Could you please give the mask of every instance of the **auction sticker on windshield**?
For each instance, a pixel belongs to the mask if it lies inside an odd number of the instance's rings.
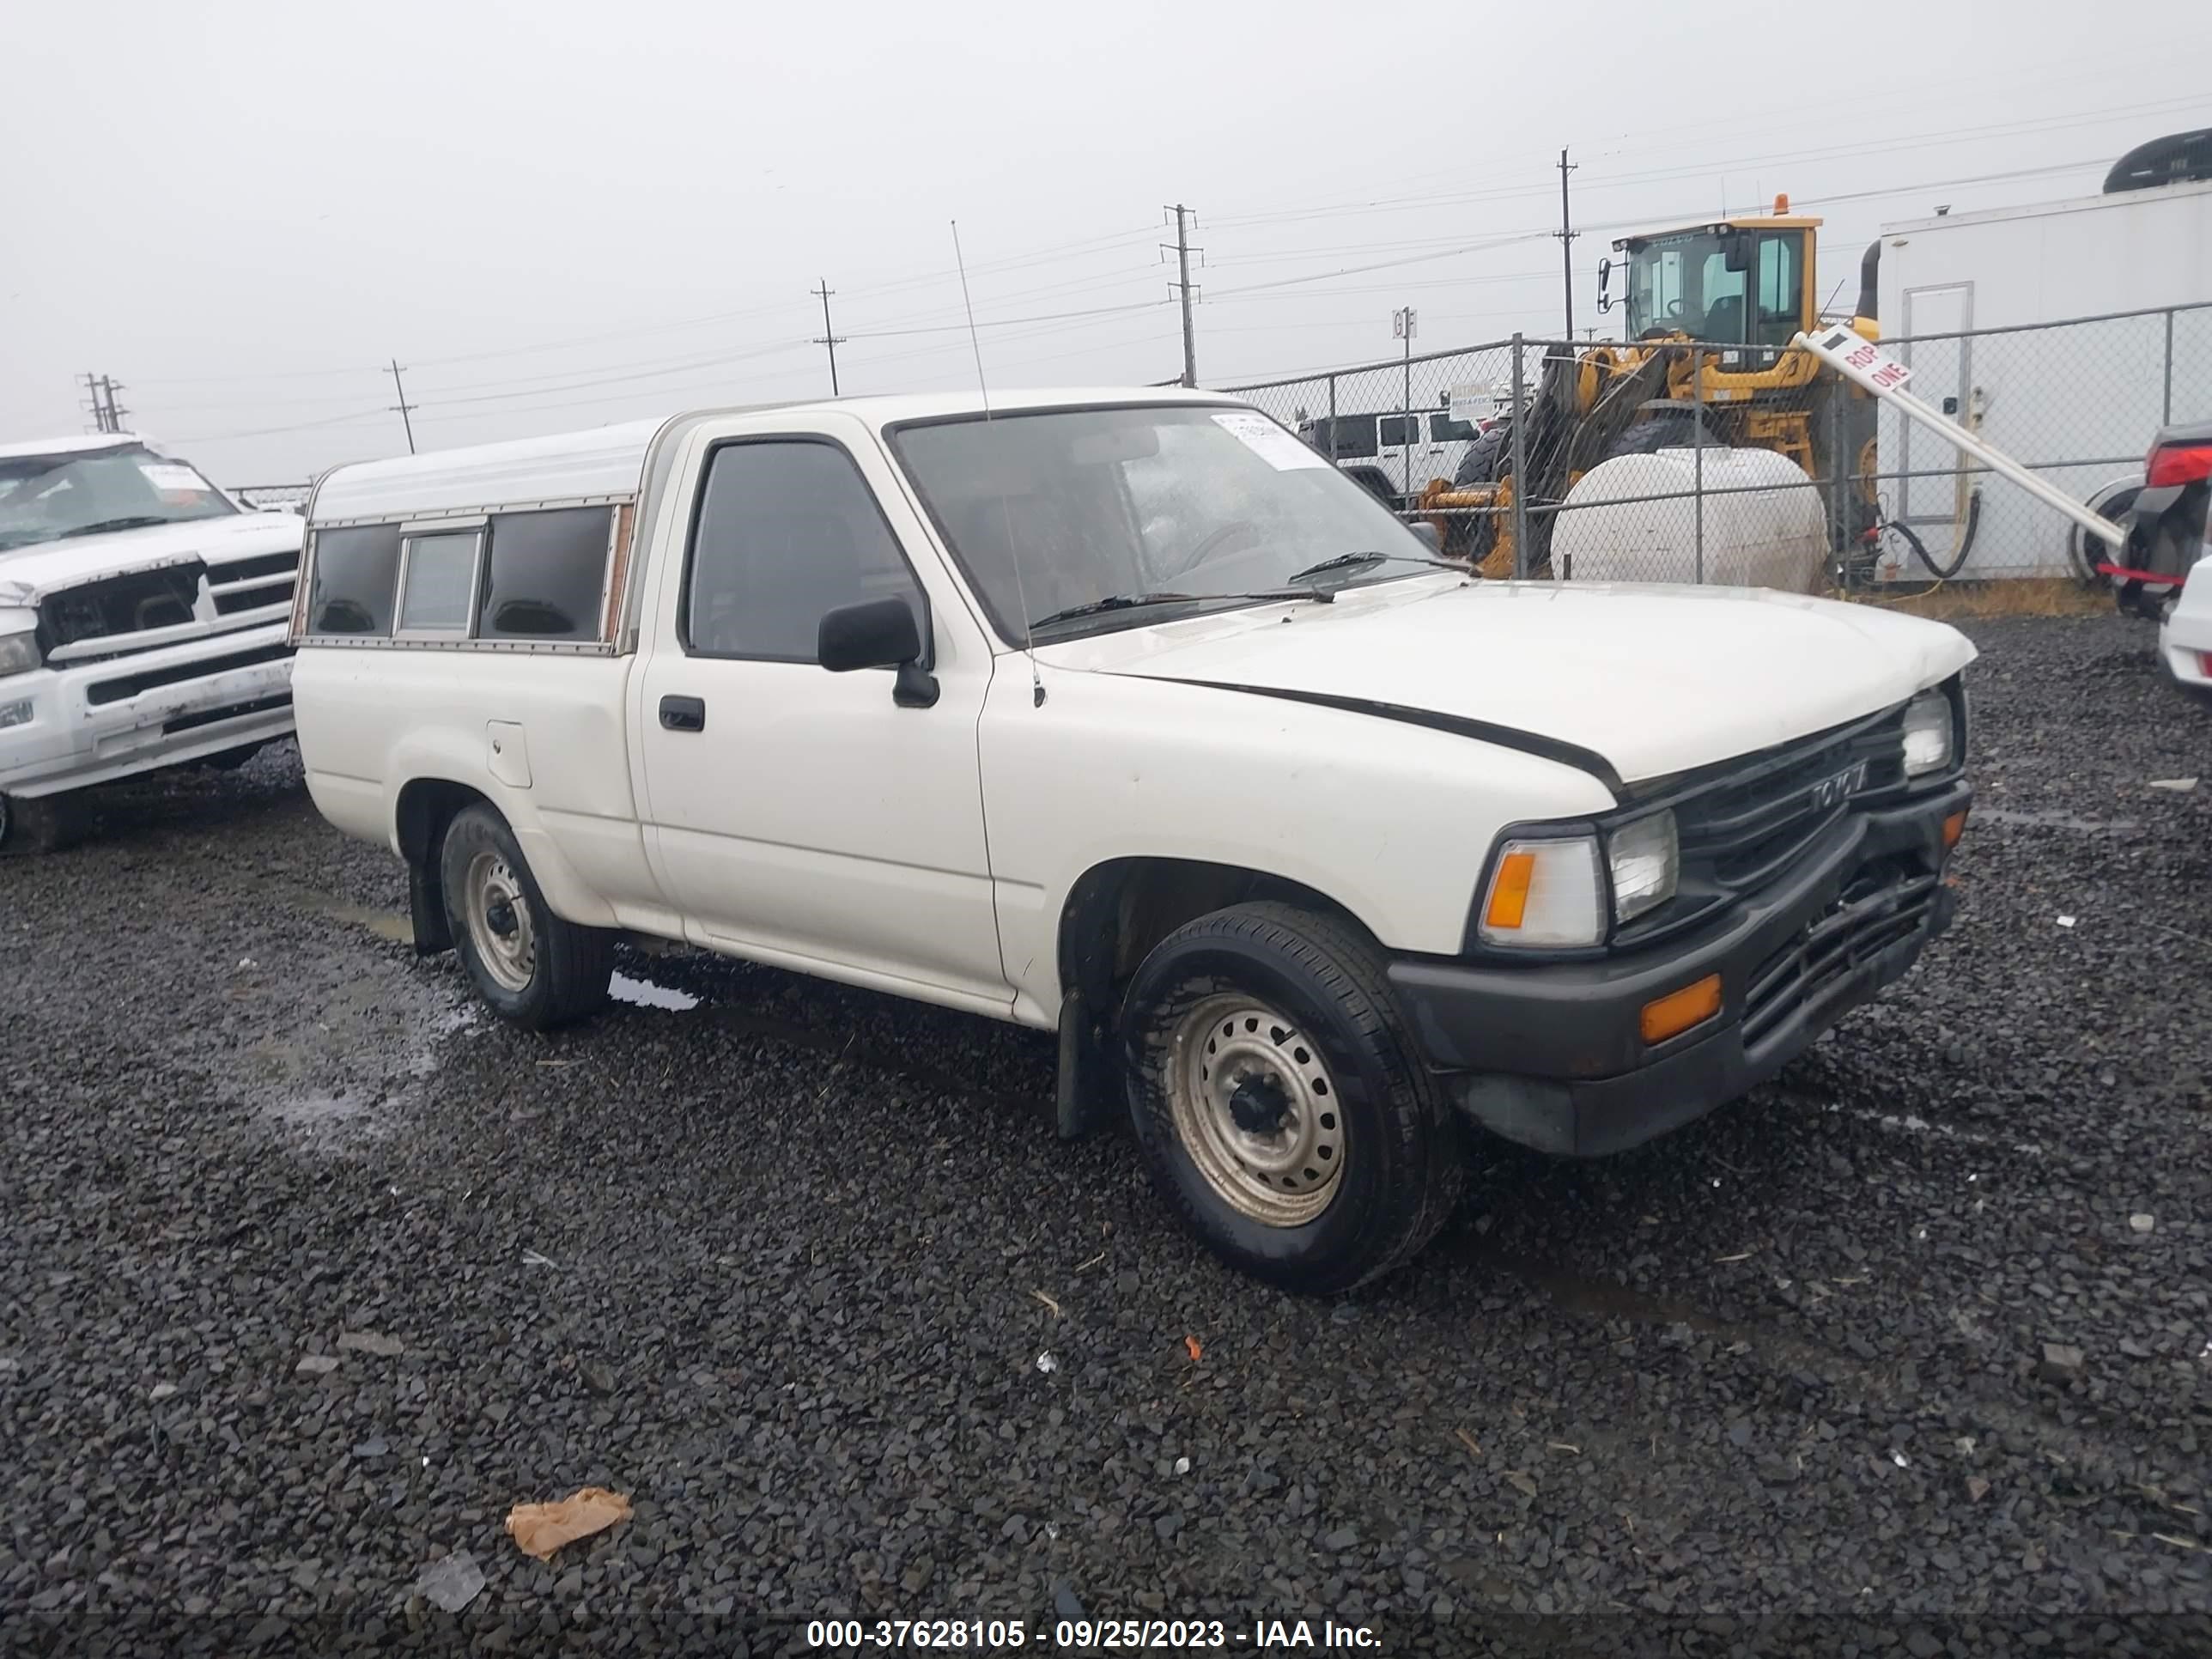
[[[1326,458],[1263,416],[1241,411],[1215,413],[1213,420],[1276,470],[1285,471],[1311,467],[1326,468],[1329,464]]]
[[[179,464],[149,462],[141,464],[139,470],[149,483],[158,491],[203,495],[211,493],[211,488],[191,467]]]

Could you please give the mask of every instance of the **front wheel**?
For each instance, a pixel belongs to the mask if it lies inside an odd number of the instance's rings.
[[[1200,1239],[1232,1266],[1291,1291],[1344,1292],[1384,1275],[1415,1255],[1449,1216],[1465,1181],[1459,1126],[1407,1041],[1373,943],[1340,921],[1279,903],[1237,905],[1200,918],[1164,939],[1141,963],[1124,1005],[1131,1109],[1137,1136],[1157,1187]]]
[[[0,856],[35,856],[58,851],[76,840],[82,827],[82,814],[74,797],[63,794],[28,799],[0,795]]]
[[[545,1030],[590,1014],[606,1002],[611,975],[611,936],[564,921],[550,911],[507,823],[489,805],[478,805],[458,813],[447,829],[441,851],[441,874],[452,938],[465,970],[481,997],[502,1018],[530,1030]]]

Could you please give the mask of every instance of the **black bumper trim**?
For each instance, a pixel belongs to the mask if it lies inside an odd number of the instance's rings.
[[[1399,958],[1388,973],[1425,1060],[1447,1079],[1466,1112],[1506,1138],[1543,1151],[1588,1157],[1627,1149],[1696,1119],[1774,1075],[1842,1015],[1907,972],[1926,942],[1949,925],[1955,902],[1942,883],[1943,820],[1971,803],[1971,789],[1961,781],[1907,802],[1852,815],[1808,848],[1793,872],[1706,930],[1628,957],[1582,963],[1498,966],[1434,958]],[[1717,971],[1723,978],[1723,1010],[1717,1018],[1656,1048],[1644,1044],[1639,1024],[1644,1004]]]

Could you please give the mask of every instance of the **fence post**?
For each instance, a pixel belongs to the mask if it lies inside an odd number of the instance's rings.
[[[1525,368],[1522,335],[1516,331],[1512,337],[1511,386],[1513,420],[1510,434],[1514,494],[1513,527],[1515,544],[1513,577],[1524,580],[1529,574],[1530,562],[1526,471],[1527,459],[1525,440],[1528,416],[1525,392]]]
[[[1850,387],[1842,375],[1832,370],[1826,372],[1831,385],[1827,448],[1829,454],[1829,531],[1832,570],[1839,578],[1849,562],[1851,532],[1849,475],[1846,471],[1846,456],[1850,438]]]
[[[2170,307],[2165,313],[2164,325],[2164,362],[2161,426],[2172,423],[2172,392],[2174,355],[2175,310]]]
[[[1702,380],[1702,353],[1700,348],[1692,346],[1693,404],[1693,425],[1694,578],[1696,585],[1702,585],[1705,580],[1703,474],[1703,453],[1705,446],[1705,413]]]
[[[1332,462],[1336,459],[1335,443],[1337,427],[1337,377],[1332,373],[1328,375],[1328,440],[1327,452]]]

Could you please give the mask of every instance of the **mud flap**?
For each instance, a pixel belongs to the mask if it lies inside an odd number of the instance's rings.
[[[434,870],[420,862],[411,861],[409,866],[410,908],[415,951],[419,957],[428,957],[452,949],[453,942],[445,906],[441,884]]]
[[[1060,1139],[1082,1139],[1111,1126],[1123,1109],[1121,1067],[1116,1055],[1079,991],[1072,988],[1064,994],[1058,1024],[1059,1044],[1054,1125]]]

